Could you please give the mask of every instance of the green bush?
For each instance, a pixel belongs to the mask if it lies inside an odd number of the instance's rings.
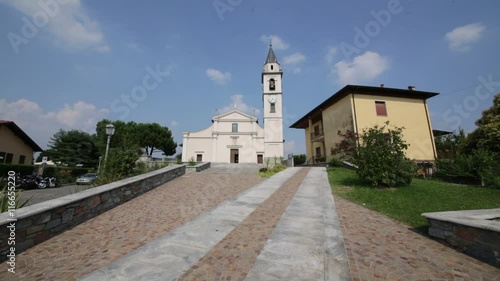
[[[43,176],[52,177],[59,177],[59,171],[58,167],[50,166],[46,167],[45,167],[43,172]]]
[[[286,169],[287,167],[288,166],[281,164],[280,164],[273,166],[270,170],[271,172],[276,173],[280,172]]]
[[[182,154],[177,154],[176,157],[176,163],[178,164],[182,164]]]
[[[107,162],[104,167],[103,171],[106,175],[106,176],[114,178],[115,177],[122,179],[127,177],[134,172],[134,168],[136,167],[136,162],[139,157],[142,153],[139,148],[123,149],[117,148],[113,148],[109,150]]]
[[[328,165],[330,167],[342,167],[343,165],[343,164],[342,160],[336,157],[332,157],[329,162]]]
[[[195,159],[194,161],[194,157],[191,157],[189,160],[188,165],[191,166],[195,166],[196,164]]]
[[[268,170],[268,168],[267,168],[263,167],[265,168],[260,168],[259,171],[261,173],[267,172]]]
[[[32,174],[34,170],[34,166],[30,165],[9,164],[0,164],[0,177],[3,177],[7,175],[9,171],[13,171],[17,174],[26,175],[30,175]]]
[[[298,155],[293,155],[294,163],[294,165],[301,165],[305,163],[307,159],[306,160],[306,156],[305,154],[302,154]]]
[[[405,155],[405,151],[408,147],[403,138],[403,128],[397,127],[389,128],[389,121],[382,126],[375,126],[371,128],[363,130],[360,139],[360,143],[353,163],[359,167],[356,171],[360,179],[369,183],[373,186],[386,186],[391,187],[410,184],[416,172],[416,165],[409,159]]]

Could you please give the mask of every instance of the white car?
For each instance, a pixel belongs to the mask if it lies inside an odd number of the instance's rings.
[[[77,185],[84,184],[92,184],[97,178],[97,174],[93,173],[87,173],[82,176],[78,178],[77,177],[76,183]]]

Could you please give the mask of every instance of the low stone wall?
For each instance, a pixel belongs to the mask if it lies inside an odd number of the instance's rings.
[[[64,231],[136,197],[169,181],[185,174],[187,167],[183,165],[164,168],[145,174],[100,186],[76,193],[15,210],[13,217],[8,212],[0,214],[0,262],[6,261],[12,250],[13,246],[16,255],[59,234]],[[15,240],[15,245],[11,243]]]
[[[195,172],[199,172],[206,169],[210,168],[211,164],[210,162],[206,162],[204,163],[200,163],[194,166],[186,166],[186,172],[189,173]]]
[[[496,267],[500,268],[500,221],[496,221],[500,218],[500,209],[493,209],[489,210],[482,210],[462,211],[448,212],[426,213],[421,215],[428,219],[429,225],[429,230],[428,234],[433,237],[444,240],[448,244],[469,255]]]

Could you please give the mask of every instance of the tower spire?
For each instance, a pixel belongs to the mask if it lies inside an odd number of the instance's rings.
[[[269,50],[268,55],[266,60],[266,64],[269,63],[277,63],[279,64],[278,60],[277,60],[273,50],[272,47],[272,41],[269,48]]]

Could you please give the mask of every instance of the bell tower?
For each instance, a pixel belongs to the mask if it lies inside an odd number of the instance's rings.
[[[269,163],[274,165],[274,158],[278,159],[284,156],[283,143],[283,117],[282,80],[283,72],[279,63],[275,55],[271,45],[270,44],[268,55],[262,73],[263,96],[264,142],[264,154],[265,159],[270,158]]]

